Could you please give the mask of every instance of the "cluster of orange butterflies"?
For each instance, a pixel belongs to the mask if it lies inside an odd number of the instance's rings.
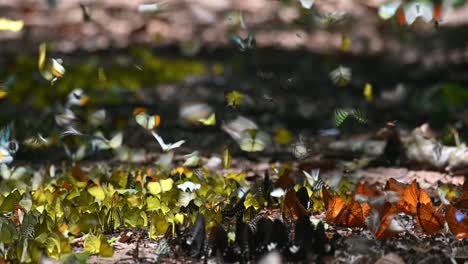
[[[383,191],[381,191],[367,184],[361,183],[357,185],[353,195],[348,197],[342,197],[336,194],[332,194],[325,186],[322,190],[326,211],[325,221],[339,226],[356,227],[368,227],[374,234],[376,238],[389,238],[407,230],[405,226],[398,220],[398,216],[404,214],[409,215],[415,218],[422,231],[427,234],[433,234],[443,231],[446,222],[449,230],[459,239],[468,238],[468,216],[461,211],[468,209],[468,184],[466,181],[463,187],[463,194],[458,198],[451,202],[443,202],[436,209],[425,189],[420,189],[415,181],[408,185],[399,182],[391,178],[387,183]]]

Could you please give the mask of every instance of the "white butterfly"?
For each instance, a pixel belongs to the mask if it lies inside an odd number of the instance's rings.
[[[381,18],[385,20],[387,20],[392,17],[396,14],[396,12],[401,4],[401,1],[391,1],[393,2],[388,2],[383,4],[379,6],[378,13]]]
[[[121,132],[118,133],[113,136],[110,140],[104,137],[103,133],[99,131],[95,134],[95,139],[92,140],[93,149],[94,148],[96,148],[100,150],[115,149],[119,148],[122,146],[123,138],[123,133]]]
[[[138,113],[140,114],[135,115],[135,119],[137,123],[141,126],[146,129],[151,130],[159,126],[160,122],[160,116],[158,115],[150,115],[144,112]]]
[[[419,17],[421,17],[426,23],[431,21],[433,18],[433,13],[434,7],[432,2],[412,2],[407,4],[403,7],[405,18],[408,25],[410,25]]]
[[[191,153],[183,156],[187,159],[186,160],[183,164],[182,166],[187,167],[196,167],[199,163],[200,159],[199,152],[197,151],[195,151]]]
[[[314,0],[299,0],[303,8],[310,9],[314,3],[316,1]]]
[[[74,113],[71,109],[67,108],[63,112],[55,115],[55,120],[58,125],[63,127],[64,126],[70,125],[76,118],[75,114]]]
[[[78,88],[73,90],[68,94],[67,99],[66,107],[68,108],[72,106],[82,106],[88,103],[89,101],[89,97],[85,95],[84,91],[82,89]]]
[[[89,118],[89,122],[94,126],[98,126],[102,125],[105,121],[106,117],[106,111],[103,109],[99,110],[98,110],[90,114]]]
[[[0,147],[0,164],[5,163],[11,163],[13,161],[13,157],[8,150],[2,147]]]
[[[152,134],[158,142],[164,152],[166,152],[179,147],[186,142],[184,141],[186,140],[181,140],[174,143],[170,143],[166,144],[163,140],[156,132],[152,131]]]
[[[86,155],[86,145],[83,145],[79,147],[76,151],[77,152],[71,152],[73,151],[66,145],[64,145],[65,152],[68,157],[74,161],[78,161],[83,159]]]
[[[178,186],[176,187],[186,193],[187,189],[191,192],[192,192],[201,188],[201,184],[190,182],[192,181],[187,181],[181,184],[177,185]]]
[[[306,179],[310,186],[312,187],[314,193],[320,190],[321,190],[324,183],[324,182],[320,176],[320,169],[313,169],[310,174],[308,172],[304,171],[303,172],[306,177]]]
[[[17,180],[21,177],[26,173],[26,169],[23,167],[13,168],[9,168],[6,164],[2,164],[0,168],[0,173],[3,179],[6,180],[10,179],[13,180]]]
[[[275,188],[270,194],[270,196],[278,198],[281,197],[286,194],[285,190],[281,188]]]

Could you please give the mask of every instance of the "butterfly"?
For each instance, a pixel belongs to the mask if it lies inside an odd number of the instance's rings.
[[[299,0],[303,8],[310,9],[314,3],[316,1],[314,0]]]
[[[350,82],[352,77],[352,73],[350,68],[346,67],[340,65],[340,66],[330,72],[329,76],[333,83],[338,86],[341,87],[348,85]]]
[[[187,167],[197,167],[199,164],[200,160],[200,156],[198,151],[195,151],[189,154],[185,155],[184,154],[184,158],[186,158],[186,159],[182,166]]]
[[[120,148],[122,146],[123,138],[123,133],[121,132],[118,133],[113,136],[110,140],[105,138],[102,132],[98,131],[94,136],[94,139],[92,139],[92,143],[93,149],[103,150]]]
[[[55,120],[57,124],[57,125],[61,126],[61,127],[70,125],[76,118],[76,116],[72,110],[68,108],[67,107],[64,111],[55,115]]]
[[[323,180],[320,176],[320,169],[313,169],[310,173],[310,175],[308,172],[304,171],[303,172],[306,177],[306,179],[312,189],[313,192],[317,192],[321,190],[324,185],[325,184]]]
[[[468,209],[468,181],[465,181],[463,187],[463,192],[461,196],[462,197],[459,197],[454,205],[458,208],[461,209]]]
[[[403,15],[399,15],[400,23],[403,24],[406,22],[409,25],[413,24],[415,20],[420,16],[425,22],[429,22],[433,20],[437,20],[440,15],[441,8],[440,4],[435,5],[429,1],[425,2],[417,1],[416,1],[405,4],[403,7]]]
[[[248,152],[256,152],[263,151],[269,143],[270,139],[268,134],[262,131],[255,129],[247,129],[242,133],[238,143],[241,149],[242,150]]]
[[[140,112],[135,115],[135,119],[138,124],[142,127],[148,130],[153,130],[153,129],[158,127],[160,123],[160,116],[158,115],[150,115],[145,112]]]
[[[38,133],[36,136],[30,137],[24,140],[23,144],[24,144],[29,147],[34,148],[40,148],[48,146],[52,144],[52,139],[48,138],[45,138],[42,134]]]
[[[140,4],[137,9],[139,13],[153,13],[159,11],[161,11],[162,5],[162,3],[148,3],[146,4]]]
[[[234,41],[239,47],[241,51],[244,51],[248,49],[253,49],[255,45],[255,31],[253,30],[251,31],[250,31],[247,38],[245,39],[241,38],[239,35],[235,34],[231,34],[229,35],[230,39]]]
[[[101,109],[91,113],[89,116],[89,120],[90,124],[91,124],[96,127],[101,125],[105,122],[106,116],[106,111],[103,109]]]
[[[191,247],[192,255],[194,257],[198,256],[203,253],[205,246],[206,231],[205,218],[201,213],[198,213],[197,217],[194,224],[192,228],[191,234],[185,243]]]
[[[365,98],[367,101],[368,102],[372,102],[373,100],[373,87],[370,83],[366,83],[363,89],[363,94]]]
[[[17,152],[19,148],[19,144],[16,140],[12,139],[13,127],[13,123],[9,123],[9,124],[0,130],[0,163],[11,163],[13,160],[13,155]]]
[[[157,194],[163,193],[169,191],[173,188],[173,185],[174,181],[170,178],[166,179],[162,179],[158,181],[149,182],[147,185],[147,188],[150,193],[154,195],[159,195]]]
[[[212,114],[213,114],[213,110],[212,107],[207,104],[203,103],[192,103],[190,104],[186,104],[182,106],[181,107],[179,111],[179,115],[181,119],[190,124],[194,124],[200,122],[200,119],[204,119],[208,117]]]
[[[87,104],[89,101],[89,97],[85,95],[84,91],[83,90],[78,88],[79,89],[75,89],[70,92],[67,97],[66,108],[68,108],[75,105],[77,106],[81,106]]]
[[[156,132],[152,131],[151,133],[158,142],[164,152],[167,152],[174,149],[178,148],[183,144],[185,143],[185,140],[181,140],[174,143],[170,143],[166,144],[163,140]]]
[[[448,225],[450,230],[457,238],[462,239],[468,238],[468,216],[464,214],[460,211],[455,208],[451,205],[449,205],[445,213],[445,219]]]
[[[201,188],[201,184],[197,183],[194,183],[190,181],[187,181],[183,183],[177,185],[177,188],[183,191],[183,192],[187,192],[188,189],[191,193],[192,192]]]
[[[83,159],[86,155],[86,146],[84,145],[80,146],[74,153],[67,145],[64,145],[64,149],[67,156],[74,161],[78,161]]]
[[[333,114],[333,122],[336,127],[338,127],[350,116],[356,120],[360,123],[365,124],[368,120],[366,115],[362,110],[356,109],[335,109],[334,113]]]
[[[402,212],[408,213],[413,215],[417,213],[417,203],[425,204],[429,204],[432,206],[431,200],[429,196],[423,189],[419,189],[415,179],[411,184],[406,187],[402,193],[400,201],[398,204],[398,206]]]
[[[324,202],[325,204],[326,214],[325,218],[327,222],[336,223],[334,224],[341,225],[351,227],[361,227],[365,226],[365,217],[363,209],[360,203],[354,200],[352,200],[346,204],[345,200],[338,195],[331,194],[329,190],[325,187],[323,187],[322,190]]]
[[[389,238],[394,236],[406,230],[406,228],[397,220],[396,215],[398,209],[396,205],[389,202],[385,202],[378,210],[374,210],[369,216],[366,220],[367,225],[374,233],[375,239]]]
[[[387,20],[394,16],[396,13],[401,4],[401,1],[392,1],[390,2],[386,2],[379,6],[378,13],[381,18],[385,20]]]
[[[12,20],[5,18],[0,18],[0,31],[6,30],[7,31],[17,32],[21,31],[24,25],[24,22],[21,20]]]
[[[297,197],[295,192],[294,189],[290,189],[286,194],[284,201],[284,205],[283,209],[286,215],[290,215],[294,217],[293,218],[297,219],[303,216],[307,216],[307,212],[303,205],[302,205]]]
[[[53,84],[55,81],[62,77],[65,73],[65,69],[62,65],[62,62],[63,63],[61,59],[47,59],[46,56],[46,45],[47,44],[43,43],[39,46],[39,55],[38,64],[39,70],[42,76]]]
[[[17,180],[23,176],[26,172],[26,168],[23,167],[13,168],[8,167],[4,162],[0,167],[0,173],[3,179],[5,180],[9,180],[9,179],[13,180]],[[1,155],[0,157],[0,164],[1,162]]]
[[[423,231],[428,234],[434,234],[439,232],[443,228],[445,223],[444,218],[439,212],[434,209],[432,203],[425,204],[418,202],[416,209],[416,218]]]
[[[216,125],[216,117],[215,113],[212,113],[211,115],[206,118],[202,118],[198,120],[201,123],[206,126],[212,126]]]

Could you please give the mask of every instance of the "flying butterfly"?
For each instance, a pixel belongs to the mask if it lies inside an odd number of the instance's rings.
[[[339,65],[341,66],[338,67],[329,74],[330,78],[334,84],[340,87],[342,87],[347,86],[350,82],[352,77],[352,73],[350,68]]]
[[[405,21],[409,25],[413,24],[415,20],[419,17],[427,23],[433,20],[437,20],[440,15],[440,4],[435,5],[431,2],[427,1],[422,2],[420,1],[416,1],[405,4],[403,8],[403,16],[400,15],[400,23],[404,24]]]
[[[21,20],[11,20],[7,18],[0,18],[0,31],[8,31],[17,32],[21,31],[24,25],[24,22]]]
[[[337,109],[334,111],[333,120],[334,124],[337,128],[338,127],[350,116],[359,122],[364,124],[368,122],[368,120],[365,113],[361,110],[357,109]]]
[[[211,115],[206,118],[202,118],[198,120],[201,123],[206,126],[212,126],[216,125],[216,117],[215,113],[212,113]]]
[[[120,148],[122,146],[123,138],[123,134],[124,133],[120,132],[116,134],[110,139],[105,138],[102,132],[98,131],[94,136],[94,138],[92,141],[93,148],[96,149],[101,150],[116,149]]]
[[[396,13],[401,4],[401,1],[392,1],[390,2],[386,2],[379,6],[378,11],[379,16],[384,20],[387,20],[394,16]]]
[[[368,102],[372,102],[373,100],[373,87],[370,83],[366,83],[363,89],[363,94],[365,98]]]
[[[256,152],[263,151],[269,143],[270,141],[269,135],[266,133],[257,129],[247,129],[241,133],[241,136],[238,142],[239,146],[240,146],[241,150],[248,152]]]
[[[30,137],[25,140],[23,141],[25,142],[22,143],[31,148],[40,148],[48,146],[52,144],[52,140],[49,138],[45,138],[42,134],[38,133],[36,136]]]
[[[158,115],[150,115],[145,112],[141,112],[136,114],[135,115],[135,119],[138,124],[142,127],[148,130],[152,130],[156,128],[160,125],[160,116]]]
[[[253,49],[255,45],[255,31],[253,30],[251,30],[248,35],[246,39],[244,39],[238,35],[233,33],[229,35],[230,39],[236,43],[239,47],[240,50],[243,51],[250,49]]]
[[[65,73],[65,69],[62,65],[62,60],[60,59],[51,59],[46,58],[46,50],[47,48],[45,43],[42,43],[39,47],[39,52],[38,67],[41,74],[44,78],[52,83],[52,84],[57,80],[62,77]]]
[[[181,140],[174,143],[170,143],[166,144],[163,140],[156,132],[152,131],[152,134],[158,142],[164,152],[167,152],[176,148],[178,148],[183,144],[185,143],[185,140]]]
[[[301,5],[302,5],[302,7],[306,9],[310,9],[313,5],[315,1],[316,0],[299,0]]]

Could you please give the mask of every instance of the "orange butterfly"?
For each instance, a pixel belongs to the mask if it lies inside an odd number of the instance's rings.
[[[337,225],[352,227],[365,227],[365,220],[364,212],[363,208],[359,202],[352,200],[347,204],[344,199],[337,195],[332,195],[324,186],[322,189],[323,195],[326,211],[326,216],[325,218],[327,222],[335,223]]]
[[[468,182],[466,179],[463,186],[463,194],[458,198],[456,204],[455,202],[455,207],[461,209],[468,209]]]
[[[400,182],[399,182],[392,178],[390,178],[387,182],[385,187],[384,189],[388,191],[393,191],[397,193],[401,197],[406,187],[406,185]]]
[[[449,205],[446,212],[445,213],[445,219],[447,223],[450,230],[457,238],[462,239],[468,238],[468,216],[457,210],[451,205]]]
[[[284,212],[291,215],[296,219],[300,218],[299,217],[307,215],[307,212],[303,205],[302,205],[298,199],[294,190],[295,189],[290,189],[286,194],[284,202]]]
[[[437,211],[433,207],[432,203],[424,204],[418,201],[417,208],[417,212],[416,217],[419,224],[424,232],[428,234],[434,234],[439,232],[444,226],[445,221],[443,216]]]
[[[401,194],[400,203],[399,201],[398,206],[401,211],[410,214],[417,214],[416,209],[418,202],[425,204],[432,204],[431,200],[427,193],[423,189],[419,189],[419,188],[415,179],[411,184],[407,186]],[[396,191],[399,192],[400,190]]]
[[[357,185],[353,196],[356,201],[357,197],[368,198],[380,196],[382,195],[382,192],[372,187],[365,182],[363,183],[358,183]],[[371,208],[368,202],[362,202],[361,205],[363,213],[364,218],[365,218],[369,215]]]
[[[389,202],[385,202],[378,212],[373,212],[378,219],[377,226],[371,227],[371,229],[376,230],[374,234],[377,239],[385,238],[389,238],[394,236],[406,230],[395,220],[395,214],[397,213],[398,209],[396,205]]]

